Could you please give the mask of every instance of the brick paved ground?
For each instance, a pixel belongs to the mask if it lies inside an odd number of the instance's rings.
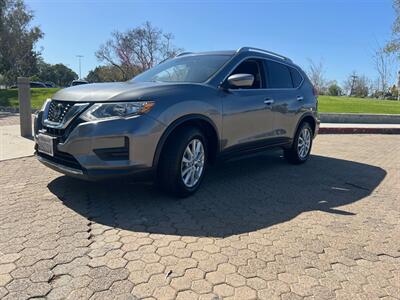
[[[20,121],[19,116],[19,114],[15,114],[9,113],[0,112],[0,126],[17,125],[19,125]]]
[[[20,117],[18,113],[14,113],[2,112],[0,110],[0,127],[2,126],[19,125],[20,123]],[[34,118],[34,114],[32,114],[32,121]]]
[[[0,239],[0,298],[13,299],[44,296],[50,299],[118,298],[123,299],[267,299],[399,299],[400,293],[400,136],[380,135],[325,135],[317,138],[311,161],[301,166],[288,165],[275,153],[224,164],[210,170],[201,191],[191,198],[180,201],[167,198],[153,189],[151,185],[127,183],[91,184],[64,177],[42,166],[33,157],[1,162]]]

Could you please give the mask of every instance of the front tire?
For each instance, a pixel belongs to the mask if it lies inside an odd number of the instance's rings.
[[[309,158],[312,146],[313,138],[313,130],[308,122],[303,122],[299,127],[297,131],[292,145],[290,149],[284,149],[284,156],[290,163],[295,164],[300,164],[306,162]]]
[[[207,159],[207,147],[206,140],[202,132],[198,129],[193,127],[179,129],[169,138],[162,153],[158,173],[158,183],[162,190],[174,196],[181,197],[186,197],[197,191],[203,179],[206,167]]]

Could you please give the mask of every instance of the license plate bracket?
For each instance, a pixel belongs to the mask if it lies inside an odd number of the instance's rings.
[[[54,142],[55,138],[51,136],[44,134],[38,134],[37,138],[38,148],[38,152],[40,152],[50,156],[54,156]]]

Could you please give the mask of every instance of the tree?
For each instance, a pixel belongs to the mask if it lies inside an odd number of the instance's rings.
[[[117,31],[113,33],[111,38],[105,44],[101,45],[99,49],[95,54],[99,61],[104,62],[119,69],[122,74],[123,80],[127,80],[140,73],[152,67],[158,63],[166,59],[174,56],[181,50],[172,45],[173,36],[169,33],[165,33],[160,29],[153,26],[150,22],[146,22],[141,26],[122,32]]]
[[[390,82],[392,78],[394,61],[392,54],[387,52],[384,48],[378,47],[375,51],[373,57],[373,61],[375,69],[378,74],[377,86],[377,90],[383,94],[387,93],[389,88]]]
[[[328,87],[328,95],[333,96],[340,96],[342,94],[342,90],[339,85],[335,82],[332,82]]]
[[[395,12],[396,17],[392,27],[392,38],[390,42],[386,45],[385,51],[392,53],[396,53],[400,58],[400,0],[394,0],[393,5]]]
[[[28,10],[22,0],[0,0],[0,72],[3,76],[6,84],[13,84],[18,76],[28,76],[33,75],[36,71],[37,58],[41,54],[34,48],[37,41],[44,35],[38,26],[31,26],[30,24],[34,17],[32,11]]]
[[[92,83],[93,82],[109,82],[124,81],[123,73],[120,70],[120,69],[112,65],[107,65],[109,66],[98,66],[93,70],[91,70],[88,74],[86,78],[86,80]]]
[[[364,75],[358,75],[354,70],[348,77],[344,83],[343,86],[345,91],[347,95],[358,97],[363,97],[363,98],[368,96],[370,91],[370,80]]]
[[[391,53],[397,54],[397,57],[400,58],[400,0],[394,0],[393,5],[395,12],[396,17],[392,27],[392,39],[387,45],[385,49],[386,52]],[[400,93],[398,93],[398,99],[400,102]],[[399,82],[398,87],[400,84]]]
[[[307,71],[307,74],[313,85],[315,87],[318,92],[318,94],[324,94],[326,89],[326,82],[324,77],[324,73],[325,73],[323,65],[321,61],[317,64],[313,60],[309,59],[309,67]]]
[[[59,86],[69,86],[72,81],[76,79],[78,79],[78,75],[72,70],[66,66],[62,64],[56,64],[51,66],[53,68],[56,75],[55,83]]]
[[[390,90],[390,94],[392,99],[396,99],[396,100],[398,99],[398,95],[399,93],[398,89],[396,85],[393,85]]]
[[[55,65],[48,64],[40,60],[38,64],[38,72],[36,76],[41,81],[48,82],[53,82],[59,86],[68,86],[73,80],[78,79],[78,75],[72,70],[66,66],[62,64],[53,64]]]

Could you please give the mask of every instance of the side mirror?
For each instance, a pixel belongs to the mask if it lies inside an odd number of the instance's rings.
[[[240,88],[241,87],[250,87],[253,85],[254,81],[254,76],[250,74],[236,74],[229,76],[227,80],[228,84],[231,86]]]

